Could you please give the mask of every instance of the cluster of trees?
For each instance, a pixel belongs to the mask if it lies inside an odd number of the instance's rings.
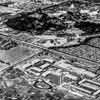
[[[75,23],[75,27],[79,28],[79,29],[84,31],[88,34],[94,34],[100,32],[100,24],[99,23],[87,22],[89,21],[85,22],[83,21],[81,22],[77,22]]]
[[[65,28],[67,26],[56,17],[51,17],[47,14],[43,12],[41,12],[43,11],[39,9],[37,12],[38,17],[34,17],[30,16],[27,14],[19,14],[21,15],[13,18],[8,19],[5,23],[7,25],[12,28],[16,30],[23,31],[29,31],[36,30],[38,34],[39,32],[40,34],[46,31],[47,30],[51,29],[52,28],[55,30],[61,30]]]

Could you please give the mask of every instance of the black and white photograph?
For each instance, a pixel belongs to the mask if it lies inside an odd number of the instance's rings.
[[[100,0],[0,0],[0,100],[100,100]]]

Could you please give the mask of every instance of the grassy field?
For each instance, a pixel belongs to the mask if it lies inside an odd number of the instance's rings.
[[[32,55],[37,53],[38,51],[37,47],[36,49],[35,47],[34,50],[32,50],[28,48],[21,46],[17,46],[19,47],[16,47],[10,50],[4,51],[5,50],[0,50],[0,59],[2,59],[4,61],[8,62],[12,64],[19,62],[28,57]]]

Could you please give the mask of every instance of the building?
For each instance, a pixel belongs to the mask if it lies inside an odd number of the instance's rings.
[[[61,60],[57,62],[53,65],[55,66],[62,69],[67,71],[76,73],[76,74],[90,78],[95,78],[97,75],[94,73],[84,69],[80,67],[75,66],[69,63],[64,60]]]
[[[73,81],[77,82],[79,78],[78,76],[71,74],[73,73],[68,72],[64,72],[63,75],[63,79],[62,77],[63,82],[67,82],[66,83],[69,81],[72,82]]]
[[[83,79],[83,80],[79,82],[79,85],[82,87],[88,88],[94,91],[94,92],[100,90],[100,83],[96,82],[92,80],[87,79]]]
[[[100,97],[100,83],[87,79],[83,79],[83,80],[79,82],[79,85],[71,85],[71,87],[69,91],[71,93],[78,96],[83,97],[92,98],[96,99]]]
[[[50,69],[44,73],[43,72],[43,77],[44,77],[51,82],[51,83],[59,86],[62,82],[62,70],[60,69],[56,69],[56,70],[52,68],[53,69]]]

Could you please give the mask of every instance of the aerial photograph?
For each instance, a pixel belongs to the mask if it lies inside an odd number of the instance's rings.
[[[100,0],[0,0],[0,100],[100,100]]]

